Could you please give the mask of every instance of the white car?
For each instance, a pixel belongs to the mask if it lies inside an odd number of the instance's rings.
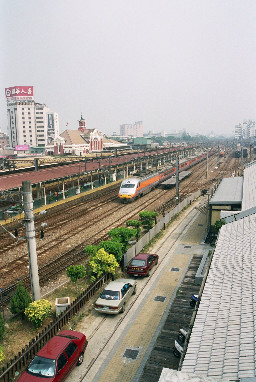
[[[117,279],[117,280],[110,282],[105,288],[97,300],[95,304],[95,309],[97,312],[109,314],[118,314],[119,312],[123,313],[125,310],[126,303],[129,298],[136,293],[136,281],[131,279]]]

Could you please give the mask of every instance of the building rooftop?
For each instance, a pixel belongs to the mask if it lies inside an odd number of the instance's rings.
[[[221,182],[212,198],[211,199],[209,203],[211,205],[218,205],[237,204],[241,204],[243,196],[243,177],[232,177],[228,178],[224,178]]]
[[[242,207],[243,211],[256,206],[256,191],[255,193],[256,187],[256,161],[254,161],[247,165],[244,171],[243,196]]]
[[[221,228],[208,275],[203,292],[185,357],[182,367],[182,371],[218,378],[228,378],[231,382],[243,378],[252,378],[256,376],[255,364],[256,360],[256,244],[256,213],[238,220],[225,225]]]

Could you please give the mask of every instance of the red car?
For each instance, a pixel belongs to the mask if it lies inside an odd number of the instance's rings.
[[[127,274],[134,276],[149,276],[150,274],[150,270],[151,270],[153,266],[158,264],[158,258],[159,258],[157,254],[140,253],[136,256],[128,263],[127,268]]]
[[[17,382],[44,382],[42,381],[52,382],[63,381],[75,365],[81,365],[84,357],[84,352],[88,343],[85,335],[79,332],[70,330],[63,330],[52,338],[49,341],[36,355],[26,369],[21,375]]]

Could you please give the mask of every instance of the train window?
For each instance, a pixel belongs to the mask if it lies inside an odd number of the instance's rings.
[[[130,184],[126,183],[128,184],[124,184],[123,183],[122,188],[134,188],[135,186],[135,184],[132,184],[128,183]]]

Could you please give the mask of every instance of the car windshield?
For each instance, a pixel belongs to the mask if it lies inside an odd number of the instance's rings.
[[[145,266],[146,264],[145,260],[138,259],[134,259],[132,260],[130,265],[134,266],[141,267]]]
[[[56,363],[54,359],[50,359],[37,356],[35,356],[31,363],[29,365],[27,369],[27,372],[38,377],[54,377],[55,373],[55,367]]]
[[[108,300],[119,300],[119,295],[120,295],[119,291],[105,290],[104,290],[101,295],[100,298]]]
[[[123,184],[122,184],[121,188],[134,188],[135,186],[135,184],[127,183]]]

